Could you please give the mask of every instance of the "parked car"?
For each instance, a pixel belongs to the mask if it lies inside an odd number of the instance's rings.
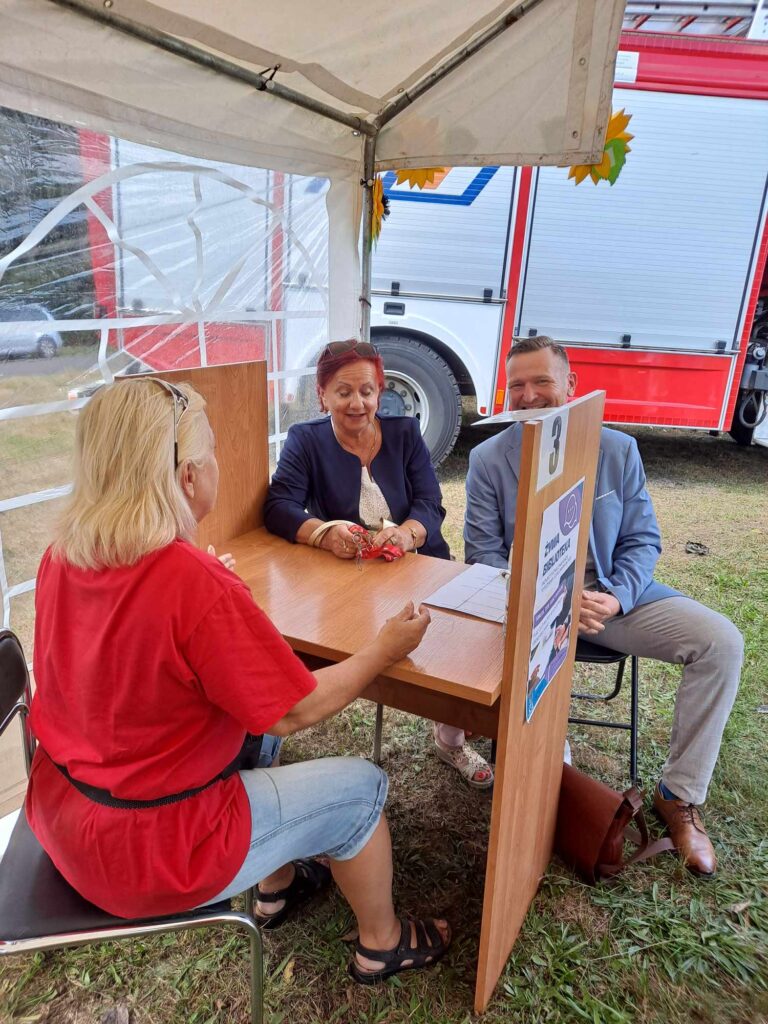
[[[44,306],[37,304],[19,304],[17,305],[0,305],[0,356],[15,355],[36,355],[46,358],[51,358],[58,354],[62,346],[62,337],[51,325],[54,318]],[[9,333],[4,325],[22,323],[18,330],[11,329]]]

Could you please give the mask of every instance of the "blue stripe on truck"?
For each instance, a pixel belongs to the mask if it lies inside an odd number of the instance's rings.
[[[482,167],[461,194],[449,194],[434,190],[407,190],[393,189],[396,178],[395,171],[386,172],[383,177],[383,182],[385,195],[389,200],[393,200],[450,205],[468,206],[473,202],[499,169],[497,166]]]

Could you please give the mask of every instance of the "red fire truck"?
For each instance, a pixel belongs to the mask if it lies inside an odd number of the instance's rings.
[[[460,393],[475,393],[481,415],[501,411],[504,399],[504,362],[515,335],[549,334],[567,346],[581,391],[606,389],[606,422],[728,431],[741,443],[749,443],[768,388],[768,302],[766,204],[768,173],[768,42],[625,32],[618,60],[614,107],[630,113],[631,151],[615,185],[573,182],[564,168],[455,168],[422,193],[395,184],[394,173],[384,177],[392,213],[384,226],[374,265],[374,331],[390,374],[391,412],[422,406],[433,457],[450,449],[459,427]]]

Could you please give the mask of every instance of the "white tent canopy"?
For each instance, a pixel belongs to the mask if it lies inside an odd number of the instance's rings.
[[[471,0],[399,0],[374,6],[346,0],[286,0],[282,4],[236,0],[217,5],[205,0],[86,0],[81,6],[166,33],[256,73],[280,65],[274,80],[344,112],[369,119],[504,15],[522,15],[470,60],[383,127],[376,144],[379,167],[479,164],[574,163],[599,152],[612,90],[614,59],[624,4],[619,0]],[[55,119],[79,123],[140,142],[209,158],[340,178],[358,176],[362,146],[351,129],[184,60],[48,0],[1,0],[0,70],[4,103]]]
[[[352,334],[357,326],[357,236],[361,203],[359,181],[372,175],[370,160],[364,164],[364,138],[375,137],[375,168],[501,164],[573,164],[599,159],[611,101],[615,55],[624,10],[624,0],[427,0],[395,0],[375,6],[347,0],[285,0],[281,4],[248,0],[157,0],[0,0],[0,104],[191,156],[328,177],[333,184],[330,194],[332,273],[330,301],[332,333]],[[270,77],[279,88],[324,104],[331,116],[293,104],[264,85]]]

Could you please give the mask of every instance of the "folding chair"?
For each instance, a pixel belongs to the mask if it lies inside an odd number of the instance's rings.
[[[638,711],[638,700],[639,678],[637,656],[625,654],[593,643],[585,639],[579,638],[575,658],[576,663],[592,664],[617,665],[617,674],[614,686],[610,693],[604,695],[591,693],[572,693],[573,699],[608,703],[617,697],[621,689],[626,661],[630,659],[630,679],[631,683],[630,702],[630,722],[611,721],[570,717],[568,723],[630,731],[630,778],[633,785],[640,786],[637,765]]]
[[[263,956],[261,936],[253,914],[253,891],[246,892],[246,913],[235,912],[228,901],[178,914],[135,920],[111,916],[84,900],[60,875],[30,829],[22,807],[0,866],[0,956],[113,940],[120,940],[215,925],[226,925],[246,931],[250,939],[251,1024],[261,1024],[263,1017]],[[17,637],[9,630],[0,630],[0,736],[18,714],[21,718],[25,761],[28,774],[35,743],[27,723],[31,694],[25,658]]]

